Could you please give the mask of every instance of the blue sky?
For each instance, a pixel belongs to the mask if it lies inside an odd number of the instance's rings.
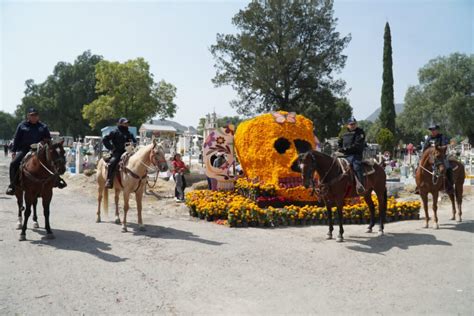
[[[52,71],[55,64],[59,61],[73,62],[78,55],[89,49],[95,54],[103,55],[105,59],[119,61],[143,57],[149,62],[156,80],[164,79],[174,84],[178,89],[176,102],[179,107],[174,120],[187,125],[197,125],[199,118],[215,109],[218,115],[234,115],[235,111],[228,104],[236,95],[230,87],[215,88],[211,82],[215,72],[209,48],[215,41],[216,33],[235,33],[231,19],[239,9],[244,9],[247,1],[76,1],[10,1],[0,0],[0,110],[13,112],[23,96],[24,82],[31,78],[41,83]],[[382,66],[383,32],[386,20],[390,23],[392,36],[395,103],[402,103],[407,87],[417,83],[417,70],[433,58],[456,52],[473,53],[473,4],[469,1],[375,1],[335,1],[335,15],[339,20],[337,29],[343,35],[351,33],[352,40],[344,53],[349,56],[345,68],[338,76],[346,81],[350,91],[348,95],[356,117],[363,120],[380,105]]]

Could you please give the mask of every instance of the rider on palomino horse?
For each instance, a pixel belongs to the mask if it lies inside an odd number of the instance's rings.
[[[126,143],[130,143],[131,142],[135,145],[137,142],[133,134],[129,132],[128,128],[129,124],[129,120],[123,117],[119,119],[117,125],[117,129],[113,130],[107,135],[103,139],[103,143],[106,148],[112,152],[112,156],[109,163],[107,174],[106,188],[113,188],[113,181],[115,174],[115,169],[121,158],[122,154],[126,151],[125,147]]]
[[[433,144],[436,146],[447,146],[449,143],[449,138],[439,132],[440,126],[438,125],[432,125],[427,129],[431,131],[431,135],[427,139],[423,147],[423,152],[427,149]],[[448,194],[453,192],[453,171],[448,159],[448,155],[445,155],[444,165],[446,169],[446,174],[447,178],[446,185],[446,191]]]
[[[39,112],[34,108],[28,108],[27,120],[19,124],[14,137],[12,149],[12,161],[10,164],[9,174],[10,178],[10,183],[6,192],[7,195],[15,195],[15,187],[18,183],[18,172],[21,162],[31,149],[31,145],[38,143],[44,140],[50,140],[51,138],[50,132],[46,124],[39,121]],[[58,176],[56,180],[55,186],[61,189],[67,186],[64,180]]]
[[[362,163],[363,153],[365,146],[365,133],[362,129],[357,126],[357,122],[355,118],[351,117],[347,122],[347,131],[339,138],[338,145],[339,148],[338,151],[344,154],[346,159],[349,161],[355,173],[356,177],[356,189],[358,193],[364,192],[365,190],[363,183],[363,170]]]

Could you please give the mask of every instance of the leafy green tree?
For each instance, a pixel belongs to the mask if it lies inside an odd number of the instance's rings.
[[[17,118],[24,118],[29,107],[37,107],[41,116],[41,120],[47,123],[51,130],[55,130],[60,131],[62,135],[81,136],[94,133],[83,118],[81,112],[84,105],[93,101],[97,96],[95,89],[95,65],[100,62],[103,58],[97,55],[92,55],[90,51],[86,51],[78,56],[73,64],[63,62],[59,62],[54,68],[53,73],[42,83],[36,85],[32,79],[26,81],[26,86],[25,95],[22,100],[22,104],[17,107],[16,114]]]
[[[384,37],[383,67],[383,81],[381,99],[381,111],[379,117],[381,124],[381,128],[387,128],[393,133],[395,133],[395,125],[396,115],[394,101],[393,81],[392,62],[392,58],[391,35],[389,23],[387,22],[385,26]]]
[[[16,130],[17,125],[19,122],[19,120],[15,118],[16,117],[11,114],[6,112],[0,111],[0,139],[7,140],[8,140],[12,139]]]
[[[380,145],[383,152],[388,151],[392,153],[396,142],[393,134],[389,129],[385,128],[381,128],[376,138],[378,144]]]
[[[176,95],[176,89],[172,84],[168,83],[163,80],[157,83],[154,82],[153,77],[149,70],[149,65],[142,57],[122,63],[106,61],[102,61],[96,65],[96,91],[100,96],[90,103],[84,106],[82,113],[84,118],[89,121],[90,127],[95,127],[103,121],[116,119],[123,116],[128,118],[133,125],[139,126],[144,122],[158,114],[161,118],[173,117],[176,110],[176,105],[174,102]]]
[[[251,116],[257,113],[279,110],[293,111],[325,124],[316,125],[321,138],[329,134],[337,135],[338,127],[334,128],[341,120],[338,110],[338,106],[348,109],[347,100],[341,100],[335,97],[344,93],[345,81],[333,79],[335,73],[345,66],[346,56],[341,53],[350,41],[350,36],[341,37],[336,30],[336,20],[333,16],[333,1],[258,1],[254,0],[245,9],[238,12],[232,21],[239,31],[239,34],[218,34],[216,44],[211,46],[211,52],[215,59],[216,74],[212,82],[217,86],[231,85],[237,92],[238,99],[230,102],[240,115]]]
[[[474,55],[469,55],[458,53],[454,53],[446,57],[439,57],[430,61],[418,71],[419,85],[410,87],[407,91],[405,97],[405,107],[399,121],[401,131],[418,143],[427,132],[426,127],[433,123],[439,124],[443,132],[451,136],[459,134],[468,137],[470,144],[474,146],[474,91],[473,87],[474,77]]]

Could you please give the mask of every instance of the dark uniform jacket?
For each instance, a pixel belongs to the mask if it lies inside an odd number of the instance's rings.
[[[121,153],[125,152],[125,144],[129,142],[136,144],[136,140],[133,134],[126,130],[117,128],[111,132],[103,138],[103,143],[105,147],[109,150],[113,151],[115,153]]]
[[[443,134],[439,133],[439,134],[433,137],[434,136],[429,136],[424,145],[423,152],[431,146],[431,143],[433,143],[438,146],[444,146],[449,144],[449,139],[445,136]]]
[[[50,131],[45,123],[39,122],[33,124],[28,121],[24,121],[18,125],[13,141],[12,152],[25,151],[29,151],[31,145],[37,143],[46,139],[51,139]]]
[[[351,131],[347,129],[346,133],[341,136],[338,143],[339,150],[346,155],[354,155],[362,157],[365,146],[365,132],[361,128],[357,127],[355,130]]]

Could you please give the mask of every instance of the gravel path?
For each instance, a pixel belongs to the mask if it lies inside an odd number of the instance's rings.
[[[450,314],[473,315],[473,269],[474,195],[465,196],[463,223],[450,222],[450,207],[444,203],[439,212],[441,229],[422,229],[422,220],[386,224],[386,236],[378,237],[376,233],[366,234],[363,226],[345,225],[346,242],[342,244],[324,240],[327,228],[322,226],[269,229],[248,228],[234,229],[190,218],[185,207],[174,203],[171,199],[149,196],[144,218],[147,230],[141,233],[136,224],[136,211],[132,209],[129,218],[131,228],[128,233],[120,233],[120,227],[112,222],[112,213],[106,223],[95,224],[96,203],[90,183],[71,180],[68,188],[55,191],[51,210],[51,225],[57,239],[46,241],[44,229],[28,229],[26,242],[18,242],[19,231],[15,230],[16,216],[16,200],[2,194],[7,183],[7,159],[0,159],[0,278],[0,314],[54,315],[79,314],[204,314],[208,315],[239,314],[364,314]],[[38,221],[43,225],[42,208]]]

